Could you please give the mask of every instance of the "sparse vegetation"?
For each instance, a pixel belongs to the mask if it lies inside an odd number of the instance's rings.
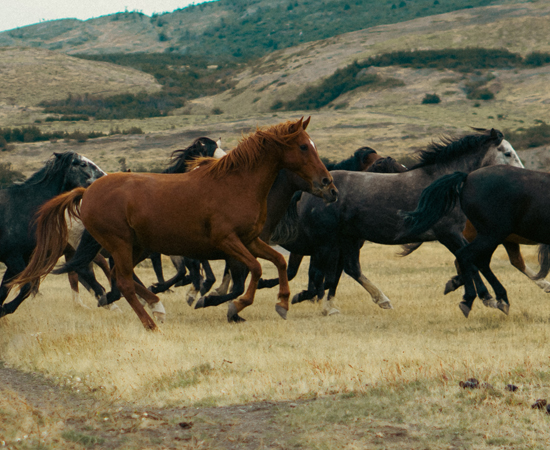
[[[383,79],[375,73],[368,72],[368,68],[373,67],[399,66],[417,68],[451,69],[463,72],[473,72],[482,69],[518,67],[528,66],[529,55],[524,59],[521,55],[504,50],[477,48],[468,48],[464,49],[421,50],[413,51],[397,51],[378,55],[361,62],[357,61],[343,68],[339,69],[332,75],[324,79],[317,86],[309,86],[295,99],[284,104],[285,110],[317,109],[327,105],[343,94],[359,87],[374,88],[389,88],[403,85],[402,81],[391,78]],[[494,98],[494,94],[484,85],[491,80],[491,75],[485,75],[466,85],[468,98],[478,100],[489,100]],[[542,54],[538,54],[538,61],[546,61]],[[547,56],[550,64],[550,55]]]
[[[550,145],[550,125],[543,121],[533,127],[521,127],[513,131],[509,130],[504,131],[505,136],[508,141],[513,143],[514,148],[519,149],[524,149],[538,147],[546,145]]]
[[[101,132],[92,131],[85,133],[77,130],[72,132],[62,131],[48,131],[44,132],[35,126],[27,126],[29,127],[13,128],[0,128],[0,149],[6,147],[7,143],[28,142],[33,142],[48,141],[60,139],[64,139],[69,140],[73,139],[82,142],[89,138],[96,138],[105,136],[105,134]],[[4,147],[2,147],[2,142],[5,142]]]
[[[441,102],[441,101],[440,97],[436,94],[426,94],[422,101],[422,104],[437,104]]]
[[[26,178],[22,173],[16,170],[12,169],[12,164],[9,162],[2,162],[0,165],[0,188],[4,188],[16,182],[22,181]]]

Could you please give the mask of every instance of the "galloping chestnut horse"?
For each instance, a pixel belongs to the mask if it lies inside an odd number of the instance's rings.
[[[198,259],[222,259],[232,257],[244,263],[251,272],[251,281],[245,294],[229,306],[228,317],[232,317],[253,302],[257,284],[262,272],[257,256],[276,264],[281,281],[276,310],[282,318],[286,318],[290,295],[284,257],[258,238],[266,217],[267,195],[281,168],[285,168],[297,174],[312,185],[312,192],[328,202],[336,201],[338,193],[330,174],[320,160],[315,145],[305,130],[310,122],[310,118],[259,129],[242,140],[236,148],[220,159],[199,158],[189,172],[181,174],[158,174],[116,173],[103,178],[87,189],[76,189],[45,204],[38,218],[38,245],[28,269],[16,280],[17,284],[30,282],[35,284],[53,268],[64,247],[66,227],[64,215],[66,211],[72,216],[80,216],[87,230],[114,258],[117,285],[147,329],[156,329],[156,325],[139,302],[136,293],[150,304],[158,303],[158,297],[132,280],[133,269],[146,252],[156,251],[164,254],[183,255]],[[79,215],[77,205],[82,201]]]

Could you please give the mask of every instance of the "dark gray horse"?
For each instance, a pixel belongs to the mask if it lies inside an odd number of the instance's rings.
[[[522,167],[516,152],[499,131],[494,130],[481,130],[477,133],[458,139],[445,138],[439,143],[433,143],[420,153],[420,161],[407,172],[392,174],[334,171],[332,175],[341,195],[337,203],[326,205],[305,193],[279,225],[288,232],[276,232],[279,236],[277,242],[292,253],[310,255],[320,246],[338,247],[345,261],[357,261],[355,267],[347,267],[345,271],[367,290],[376,304],[388,308],[391,304],[387,296],[363,275],[359,262],[358,255],[362,240],[391,245],[438,240],[454,254],[467,243],[462,233],[466,219],[463,213],[457,208],[444,217],[432,227],[420,234],[400,238],[402,220],[398,213],[401,210],[414,210],[423,189],[440,177],[458,170],[468,173],[481,167],[499,164],[506,164]],[[493,300],[477,274],[478,295],[486,301]],[[334,307],[333,298],[329,296],[323,305],[324,311],[330,313]],[[340,274],[333,275],[338,279]]]
[[[24,270],[35,247],[35,228],[33,219],[40,206],[53,197],[77,187],[87,187],[94,181],[106,173],[86,157],[73,152],[55,153],[45,166],[25,181],[0,190],[0,261],[4,262],[7,267],[0,288],[0,317],[14,312],[17,308],[31,293],[30,285],[24,285],[14,300],[4,305],[10,289],[8,282]]]
[[[356,267],[359,263],[359,249],[351,254],[356,258],[356,261],[344,260],[339,248],[331,243],[323,246],[319,242],[311,256],[308,272],[308,288],[294,295],[292,299],[292,305],[306,300],[315,301],[321,301],[324,297],[325,289],[329,289],[329,296],[334,297],[339,281],[336,276],[344,270],[351,273],[350,267]],[[367,172],[390,173],[404,172],[408,169],[391,157],[379,157],[367,167],[362,168]],[[288,277],[289,281],[294,278],[297,273],[304,255],[290,253],[288,267]],[[268,280],[260,280],[258,288],[272,287],[278,284],[278,278]],[[380,307],[391,309],[391,302],[379,303]],[[326,313],[335,314],[339,312],[335,307]],[[297,201],[301,197],[300,192],[293,201]],[[271,241],[281,238],[275,235]],[[360,241],[357,245],[362,246],[365,241]]]

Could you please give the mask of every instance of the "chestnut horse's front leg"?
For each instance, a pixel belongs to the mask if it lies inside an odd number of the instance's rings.
[[[289,307],[289,300],[290,292],[287,271],[287,264],[284,257],[260,239],[256,238],[248,247],[255,256],[272,262],[277,268],[279,276],[279,292],[278,297],[279,301],[276,305],[276,311],[284,320],[286,318]]]

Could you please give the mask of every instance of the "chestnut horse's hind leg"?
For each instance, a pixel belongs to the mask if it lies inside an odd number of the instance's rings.
[[[123,247],[127,244],[123,242],[120,249],[120,247],[115,250],[110,251],[112,257],[114,261],[114,270],[116,278],[116,284],[121,293],[126,299],[143,324],[146,329],[157,331],[158,329],[155,323],[144,309],[136,295],[135,283],[133,277],[132,250]]]
[[[525,264],[524,260],[521,253],[519,244],[514,242],[504,241],[503,244],[506,250],[511,264],[531,279],[536,275],[536,272]],[[541,278],[540,280],[533,280],[537,285],[546,292],[550,292],[550,282]]]

